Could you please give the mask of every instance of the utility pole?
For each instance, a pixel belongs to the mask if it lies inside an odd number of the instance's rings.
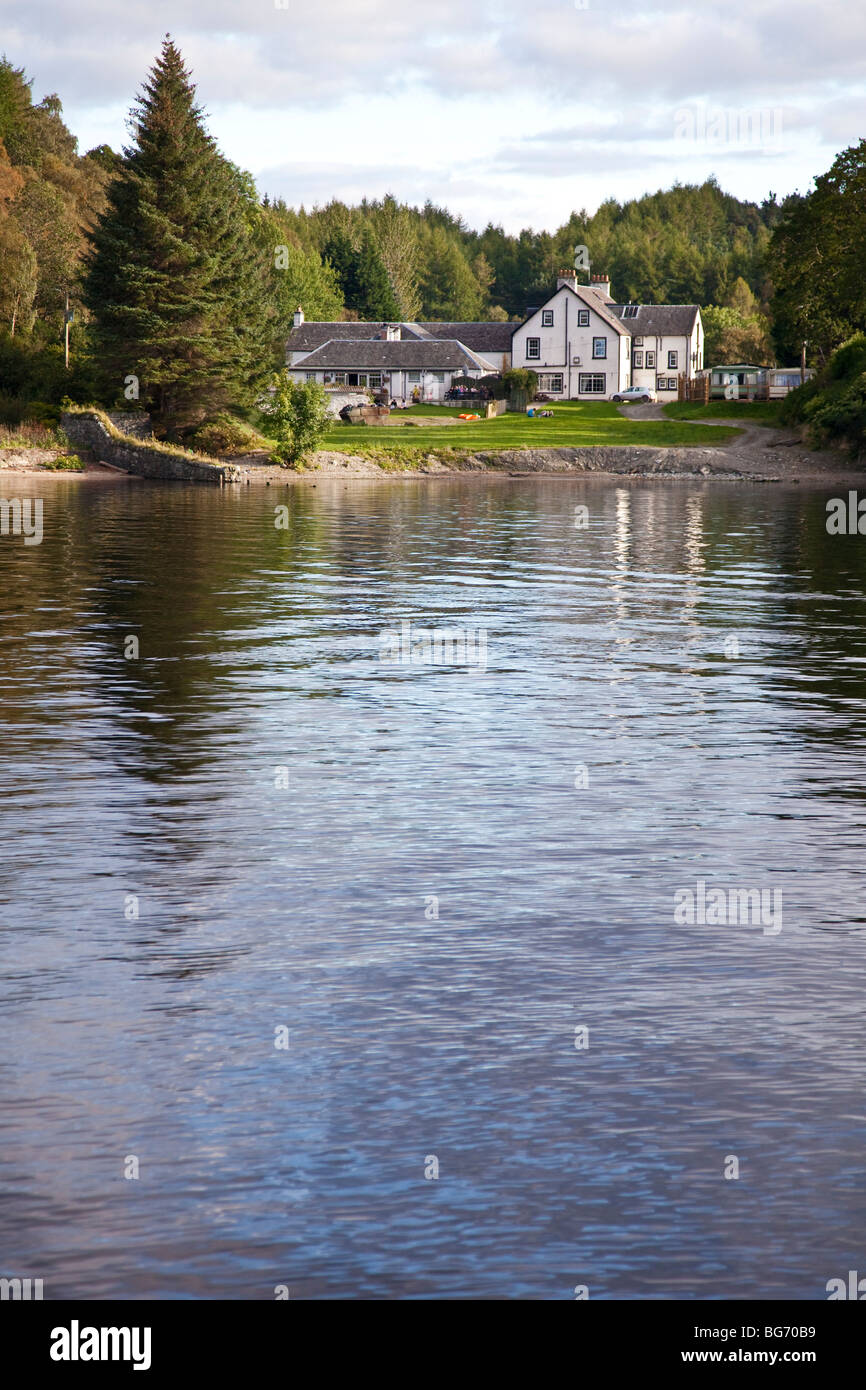
[[[65,298],[65,311],[64,344],[65,369],[69,371],[69,326],[74,317],[74,311],[70,312],[69,305],[69,297],[67,292]]]

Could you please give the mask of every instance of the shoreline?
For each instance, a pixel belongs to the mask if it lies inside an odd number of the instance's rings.
[[[853,484],[866,480],[866,471],[841,452],[809,449],[795,434],[748,424],[737,438],[719,447],[619,445],[480,451],[445,461],[432,454],[422,455],[414,468],[386,460],[384,467],[368,455],[321,449],[305,469],[294,472],[269,463],[266,453],[229,456],[223,461],[237,468],[239,477],[224,484],[229,487],[314,485],[326,481],[420,481],[474,477],[507,480],[532,477],[557,478],[601,477],[776,484]],[[64,451],[9,448],[0,450],[0,477],[150,482],[102,460],[87,461],[84,471],[43,468],[40,464],[63,456]]]

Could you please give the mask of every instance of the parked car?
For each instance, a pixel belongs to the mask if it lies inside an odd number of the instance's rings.
[[[647,403],[656,401],[656,394],[651,388],[641,387],[631,387],[624,390],[613,395],[612,400],[618,403]]]

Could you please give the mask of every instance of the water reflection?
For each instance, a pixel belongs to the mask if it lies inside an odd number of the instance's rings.
[[[0,1218],[5,1265],[45,1278],[47,1296],[266,1297],[285,1281],[295,1296],[568,1296],[579,1281],[596,1297],[816,1297],[861,1251],[863,880],[864,561],[856,538],[826,536],[823,495],[805,489],[581,479],[465,479],[202,491],[121,483],[47,481],[43,546],[0,543],[5,853],[0,869],[0,997],[6,1034],[0,1175],[12,1197]],[[673,892],[699,878],[783,890],[786,928],[771,940],[742,928],[674,927]],[[379,662],[379,634],[402,622],[488,629],[488,673]],[[726,1153],[742,1157],[740,1183],[721,1178]],[[140,1155],[142,1182],[122,1179],[126,1154]],[[439,1183],[423,1180],[428,1153],[440,1157]],[[589,1050],[574,1049],[575,1026],[590,1028]],[[273,1047],[276,1026],[290,1029],[289,1050]],[[575,763],[586,763],[590,785],[575,787]],[[585,531],[572,523],[579,503],[590,511]],[[137,661],[123,655],[128,635],[141,643]]]

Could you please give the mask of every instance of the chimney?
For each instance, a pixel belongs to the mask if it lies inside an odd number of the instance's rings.
[[[304,312],[301,306],[299,305],[293,316],[293,325],[296,329],[303,324],[305,320]]]
[[[610,297],[610,288],[611,284],[610,279],[607,275],[602,274],[598,275],[592,274],[590,288],[596,290],[609,297]]]
[[[567,268],[560,271],[557,278],[556,289],[558,290],[564,286],[570,287],[573,291],[576,287],[577,281],[576,269]]]

